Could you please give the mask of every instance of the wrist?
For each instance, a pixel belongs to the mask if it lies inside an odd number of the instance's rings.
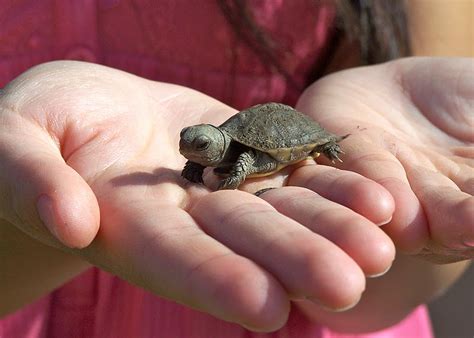
[[[0,220],[0,250],[2,257],[1,267],[2,275],[0,279],[0,292],[2,296],[2,302],[0,302],[0,316],[6,315],[28,304],[45,295],[87,269],[91,266],[88,262],[77,256],[43,244],[20,231],[17,227],[3,220]]]

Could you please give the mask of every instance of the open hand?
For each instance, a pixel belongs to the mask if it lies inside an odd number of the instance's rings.
[[[54,62],[36,67],[19,77],[0,92],[1,129],[0,134],[0,155],[2,159],[0,175],[1,216],[41,242],[65,249],[69,247],[92,263],[159,295],[257,330],[272,330],[284,325],[288,313],[290,300],[306,298],[330,308],[340,309],[356,304],[365,286],[365,275],[376,275],[388,270],[394,257],[393,241],[373,223],[382,224],[390,219],[394,206],[392,197],[382,186],[355,173],[310,163],[289,170],[289,180],[300,187],[284,187],[264,194],[265,200],[241,191],[212,192],[203,186],[187,182],[180,176],[185,160],[178,152],[179,131],[185,126],[203,122],[218,124],[234,114],[234,110],[202,94],[183,87],[150,81],[105,67],[77,62]],[[246,189],[254,191],[269,184],[266,180],[247,184]],[[348,156],[354,153],[349,147]]]
[[[447,263],[474,257],[474,137],[474,59],[447,59],[409,58],[377,66],[360,68],[338,73],[321,80],[308,89],[299,101],[298,108],[323,124],[328,129],[339,134],[352,133],[343,143],[346,154],[340,168],[356,172],[379,183],[390,191],[395,201],[396,208],[391,222],[383,226],[400,250],[421,256],[434,262]]]

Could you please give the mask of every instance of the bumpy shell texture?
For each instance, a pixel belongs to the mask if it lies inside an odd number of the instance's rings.
[[[278,103],[267,103],[246,109],[235,115],[222,124],[219,128],[230,135],[232,139],[249,147],[268,153],[279,161],[292,161],[305,156],[309,150],[317,146],[335,140],[336,136],[324,130],[320,125],[310,118],[289,106]]]

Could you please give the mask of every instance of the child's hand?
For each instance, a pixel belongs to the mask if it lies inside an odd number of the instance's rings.
[[[234,191],[211,192],[202,186],[187,182],[179,176],[185,160],[178,152],[179,131],[185,126],[202,122],[221,123],[236,111],[202,94],[183,87],[148,81],[113,69],[77,62],[55,62],[36,67],[18,78],[3,90],[0,97],[1,122],[0,137],[2,216],[33,237],[51,245],[60,246],[58,240],[68,247],[79,248],[74,251],[93,263],[159,295],[210,313],[220,318],[261,330],[273,330],[283,325],[289,312],[289,299],[307,298],[331,308],[344,308],[356,303],[365,287],[365,275],[380,274],[389,268],[394,257],[394,247],[387,235],[371,222],[382,223],[390,219],[394,205],[390,194],[379,185],[357,174],[322,166],[308,165],[295,169],[288,180],[304,187],[286,187],[263,194],[270,203],[249,193]],[[358,154],[349,148],[347,155]]]
[[[297,107],[322,122],[323,126],[336,133],[352,133],[343,143],[346,154],[340,168],[354,171],[381,184],[390,191],[395,201],[396,207],[392,222],[382,227],[401,250],[409,253],[418,254],[434,262],[452,262],[474,257],[474,121],[474,59],[440,59],[410,58],[378,66],[356,69],[332,75],[318,82],[306,91]],[[290,180],[290,184],[302,184]]]

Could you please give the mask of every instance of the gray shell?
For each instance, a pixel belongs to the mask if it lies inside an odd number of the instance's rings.
[[[222,124],[219,128],[225,132],[234,140],[247,146],[269,154],[280,162],[289,162],[299,160],[305,158],[315,147],[332,141],[336,141],[338,137],[326,131],[317,123],[307,116],[286,105],[278,103],[267,103],[248,108],[235,115]]]

